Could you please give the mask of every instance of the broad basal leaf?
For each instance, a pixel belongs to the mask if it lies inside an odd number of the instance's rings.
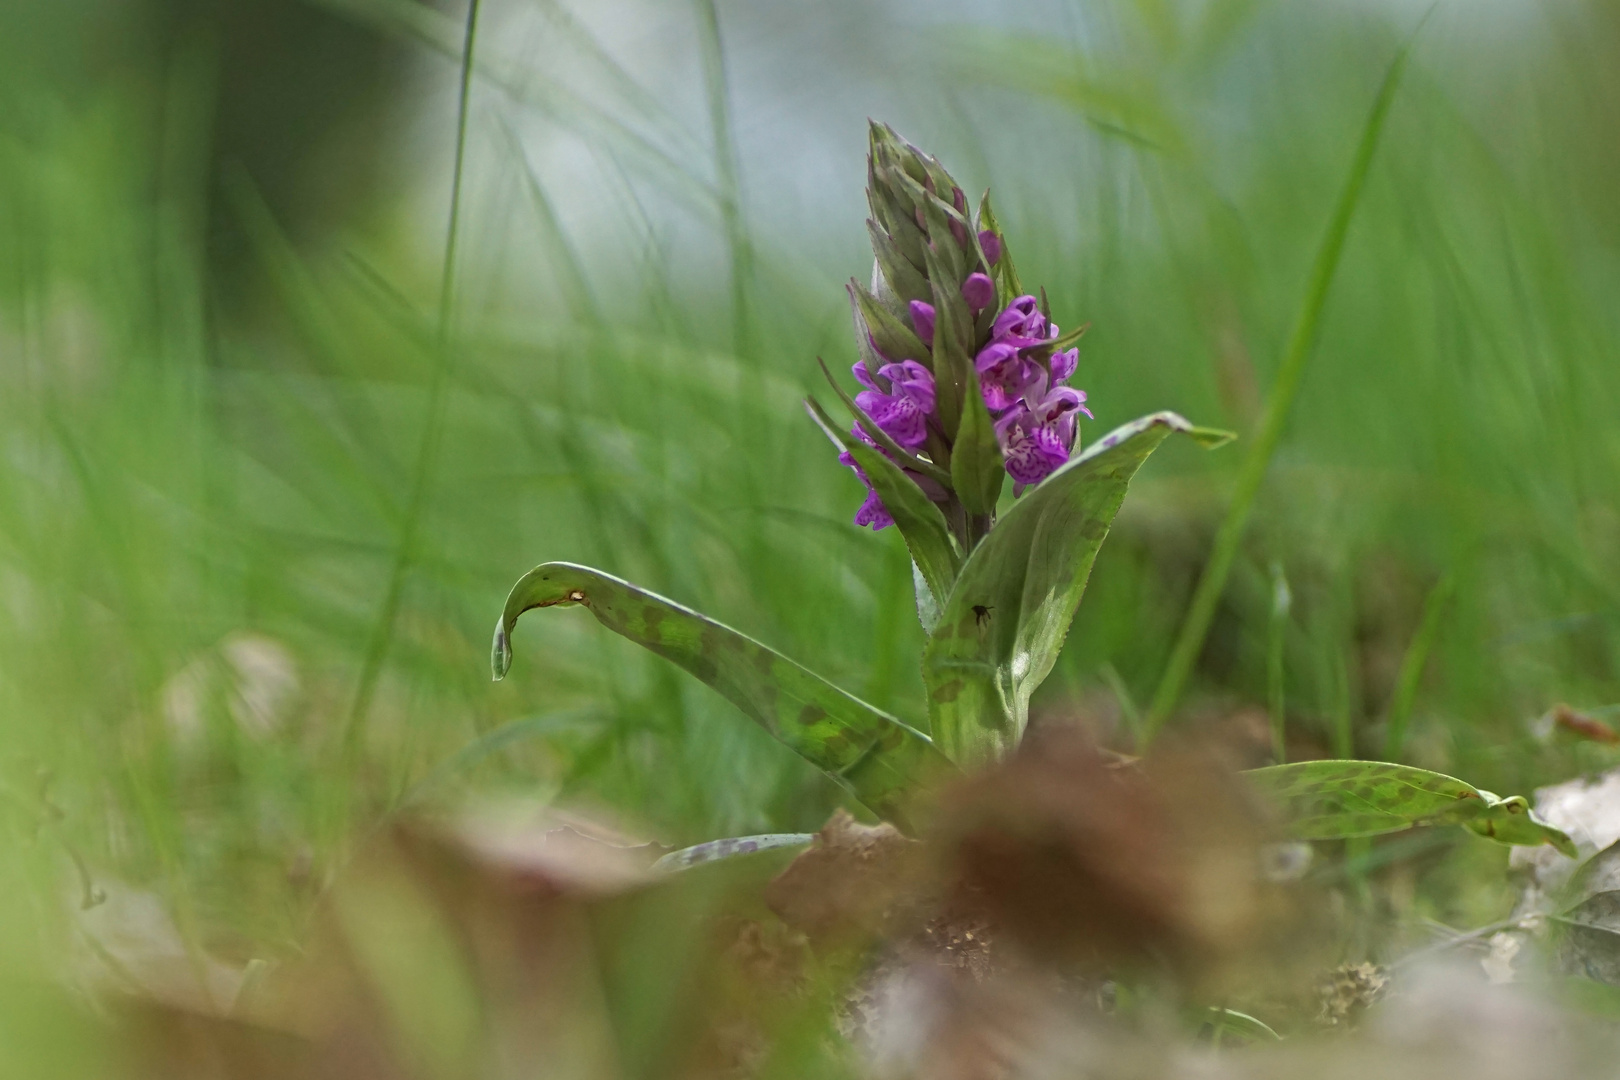
[[[560,562],[540,565],[522,577],[510,592],[494,636],[492,663],[496,680],[503,677],[511,664],[510,633],[520,614],[534,607],[584,605],[602,625],[668,659],[723,695],[779,740],[832,777],[876,813],[905,825],[904,796],[934,770],[949,767],[928,737],[858,699],[765,646],[690,609],[591,568]]]
[[[1114,430],[1026,493],[1002,518],[966,560],[925,648],[923,666],[934,736],[941,750],[961,765],[981,763],[1004,755],[1016,745],[1026,723],[1029,697],[1052,668],[1084,590],[1093,561],[1138,467],[1171,432],[1203,433],[1177,414],[1161,411]]]
[[[1286,831],[1300,839],[1317,840],[1379,835],[1420,826],[1458,824],[1502,843],[1531,846],[1546,843],[1573,857],[1575,848],[1566,834],[1536,819],[1522,796],[1504,799],[1449,776],[1401,764],[1345,760],[1294,763],[1248,771],[1244,775],[1282,811]]]

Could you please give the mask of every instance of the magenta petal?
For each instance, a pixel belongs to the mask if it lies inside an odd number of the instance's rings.
[[[893,519],[880,499],[875,492],[870,491],[855,515],[854,522],[857,526],[871,527],[875,532],[893,524]]]
[[[975,359],[975,370],[982,375],[993,369],[997,368],[1017,356],[1017,348],[1010,344],[1002,342],[992,342],[979,352]]]
[[[1050,363],[1052,384],[1062,383],[1072,376],[1078,365],[1078,348],[1071,349],[1053,354]]]

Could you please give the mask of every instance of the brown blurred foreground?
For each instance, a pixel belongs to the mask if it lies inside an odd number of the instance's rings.
[[[651,868],[662,849],[546,809],[500,807],[401,822],[369,846],[327,894],[298,959],[241,970],[186,950],[151,898],[114,893],[103,906],[140,932],[119,944],[104,930],[84,963],[136,1078],[555,1078],[819,1076],[940,1078],[1426,1076],[1441,1070],[1477,1077],[1609,1075],[1614,1036],[1518,985],[1493,985],[1513,975],[1442,947],[1392,971],[1348,958],[1330,915],[1340,904],[1290,845],[1279,843],[1239,782],[1210,755],[1182,747],[1138,763],[1106,756],[1072,733],[1034,738],[1015,759],[936,794],[931,827],[917,839],[837,813],[808,848],[767,851],[669,873]]]

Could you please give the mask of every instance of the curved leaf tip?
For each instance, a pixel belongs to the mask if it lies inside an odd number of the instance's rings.
[[[564,563],[551,563],[538,566],[520,579],[510,592],[494,631],[491,656],[493,681],[501,681],[510,669],[513,657],[510,639],[513,626],[522,612],[538,607],[584,603],[587,596],[574,581],[566,580],[567,572],[587,569]]]
[[[497,621],[494,633],[491,660],[493,681],[500,682],[510,668],[512,655],[504,616]]]
[[[1234,432],[1212,428],[1195,426],[1188,430],[1187,434],[1199,445],[1206,449],[1214,449],[1236,440],[1239,436]]]

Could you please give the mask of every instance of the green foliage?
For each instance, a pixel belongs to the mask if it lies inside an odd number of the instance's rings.
[[[512,661],[510,634],[521,613],[537,607],[583,605],[602,625],[674,663],[724,696],[774,737],[827,774],[875,812],[902,823],[907,821],[906,796],[932,773],[949,771],[949,766],[925,736],[752,639],[680,605],[605,574],[568,563],[546,563],[531,570],[513,586],[495,630],[492,659],[495,679],[504,677]]]
[[[942,750],[959,763],[985,763],[1012,751],[1024,731],[1031,695],[1054,667],[1099,550],[1131,480],[1148,456],[1173,432],[1209,436],[1173,413],[1156,413],[1119,428],[1085,450],[1019,499],[968,557],[924,649],[923,663],[932,731]]]
[[[1282,811],[1284,826],[1296,839],[1321,840],[1373,836],[1424,826],[1458,824],[1500,843],[1518,845],[1550,845],[1573,859],[1577,852],[1568,835],[1536,819],[1524,797],[1514,796],[1505,799],[1449,776],[1409,766],[1369,761],[1310,761],[1251,770],[1244,775]]]
[[[268,177],[212,156],[244,86],[209,22],[190,36],[153,32],[131,4],[11,4],[0,18],[0,420],[0,694],[6,779],[30,794],[49,776],[58,832],[93,870],[162,889],[189,926],[272,957],[289,950],[351,842],[403,801],[503,794],[608,808],[662,842],[820,826],[836,795],[820,776],[668,663],[572,617],[527,624],[525,678],[487,685],[488,616],[536,550],[608,568],[750,630],[892,715],[925,716],[909,553],[892,533],[875,541],[847,524],[857,485],[797,413],[817,351],[839,366],[855,360],[838,283],[855,270],[857,180],[794,153],[855,96],[898,114],[993,201],[1026,281],[1044,283],[1061,318],[1091,318],[1079,376],[1104,429],[1160,406],[1252,433],[1387,59],[1412,27],[1404,8],[1174,2],[1117,7],[1107,33],[1003,40],[992,25],[916,50],[916,20],[859,19],[860,36],[791,35],[801,93],[739,81],[735,99],[796,120],[736,127],[751,217],[721,210],[710,134],[668,104],[698,97],[696,64],[620,67],[577,1],[512,9],[477,49],[455,324],[436,470],[421,485],[415,553],[390,589],[434,382],[443,198],[417,198],[449,172],[460,19],[408,0],[322,0],[359,29],[414,51],[396,70],[441,74],[442,97],[390,82],[377,92],[421,108],[410,146],[445,135],[438,153],[413,153],[349,220],[307,213]],[[1611,747],[1531,736],[1522,722],[1559,700],[1594,707],[1620,700],[1614,506],[1620,506],[1620,332],[1612,315],[1620,198],[1613,158],[1615,20],[1599,4],[1495,14],[1441,7],[1422,35],[1368,171],[1312,352],[1172,723],[1228,718],[1271,695],[1271,561],[1285,565],[1295,602],[1276,643],[1290,752],[1330,746],[1341,717],[1350,752],[1378,753],[1399,718],[1402,752],[1497,790],[1517,791],[1610,766]],[[1034,712],[1108,722],[1111,697],[1145,702],[1154,690],[1243,458],[1166,450],[1137,477]],[[37,911],[57,909],[59,848],[19,825],[5,881],[8,1004],[60,983],[59,957],[31,976]],[[1399,920],[1504,916],[1500,860],[1411,860],[1413,890],[1389,900]],[[335,764],[384,596],[398,597],[367,723],[348,767]],[[705,254],[742,228],[754,258],[741,277],[753,335],[734,339],[730,282]],[[96,1044],[76,1020],[22,1025],[45,1059]],[[364,190],[314,142],[301,147],[308,191]],[[755,24],[726,42],[745,70],[776,72],[773,40]],[[321,100],[321,113],[375,141],[390,128],[345,100]],[[1426,592],[1443,579],[1451,597],[1417,665]],[[921,231],[902,215],[889,222],[901,257],[922,265]],[[814,7],[763,4],[739,18],[819,18]],[[285,684],[231,657],[284,656]],[[1397,842],[1435,855],[1449,842],[1438,830]],[[220,291],[220,250],[247,270]],[[502,135],[543,130],[555,154]],[[75,1059],[63,1076],[110,1071]],[[262,49],[253,77],[277,77]]]
[[[969,367],[966,376],[961,420],[952,449],[951,472],[952,484],[966,512],[973,515],[990,515],[994,513],[1006,476],[1003,457],[996,436],[992,419],[984,403],[977,376]]]

